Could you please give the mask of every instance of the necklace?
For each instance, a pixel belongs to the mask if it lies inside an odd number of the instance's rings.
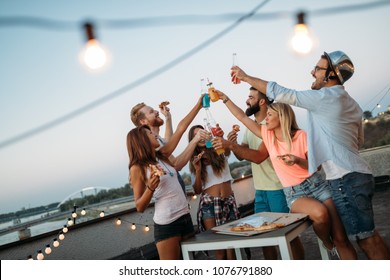
[[[160,161],[164,166],[168,172],[171,177],[175,176],[174,175],[174,173],[167,167],[163,161]]]

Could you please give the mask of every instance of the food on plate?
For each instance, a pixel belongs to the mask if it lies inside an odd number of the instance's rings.
[[[240,130],[240,126],[236,124],[234,126],[233,124],[233,129],[235,132],[239,132]]]
[[[160,103],[159,108],[162,109],[170,104],[170,102],[168,101],[164,101]]]
[[[241,231],[261,231],[270,230],[283,227],[285,226],[284,224],[270,223],[264,223],[264,224],[258,227],[254,227],[253,225],[248,224],[244,224],[232,227],[231,230],[232,231],[240,232]]]
[[[158,164],[156,165],[149,164],[150,169],[151,173],[156,175],[161,176],[166,174],[165,170],[159,165]]]

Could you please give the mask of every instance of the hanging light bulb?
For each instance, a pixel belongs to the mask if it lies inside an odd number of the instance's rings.
[[[65,234],[64,236],[63,232],[60,232],[59,237],[57,237],[61,240],[64,240],[65,238]]]
[[[136,225],[133,223],[132,222],[131,229],[131,230],[135,230],[136,229]]]
[[[146,225],[144,229],[145,232],[149,232],[150,229],[148,225]]]
[[[70,226],[74,224],[73,220],[70,218],[68,218],[67,224]]]
[[[87,38],[87,42],[86,46],[82,52],[81,54],[82,58],[83,61],[88,68],[92,70],[96,70],[102,67],[106,64],[107,60],[107,54],[103,47],[102,47],[96,39],[94,34],[93,25],[88,22],[84,24],[84,28],[86,33]]]
[[[77,213],[76,212],[72,212],[72,216],[71,214],[72,218],[76,218],[77,217]]]
[[[196,200],[197,199],[197,195],[195,193],[192,197],[193,200]]]
[[[44,258],[44,256],[41,250],[38,250],[37,256],[37,260],[43,260]]]
[[[301,12],[297,14],[297,23],[294,27],[294,33],[291,39],[291,46],[294,51],[299,54],[306,54],[310,52],[313,48],[314,44],[314,39],[313,41],[312,35],[307,26],[305,23],[304,16],[305,18],[305,12]]]
[[[55,238],[53,241],[53,247],[57,248],[57,246],[58,248],[60,244],[58,240]]]
[[[82,217],[83,216],[87,214],[86,213],[85,207],[81,212]]]
[[[121,223],[122,223],[120,218],[118,218],[116,222],[117,225],[121,225]]]
[[[68,232],[68,228],[67,225],[64,225],[62,231],[63,233],[67,233]]]
[[[48,256],[52,251],[52,250],[49,244],[48,244],[45,249],[45,252]]]
[[[31,256],[30,254],[27,258],[27,260],[33,260],[32,254]]]
[[[105,215],[104,211],[101,211],[99,215],[102,219]]]

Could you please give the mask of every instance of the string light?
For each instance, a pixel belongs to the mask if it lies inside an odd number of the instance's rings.
[[[58,248],[60,244],[58,240],[55,238],[53,241],[53,247],[57,248],[57,246]]]
[[[31,256],[30,254],[27,258],[27,260],[33,260],[32,254]]]
[[[294,27],[294,33],[291,39],[291,46],[294,51],[299,54],[308,54],[313,48],[314,43],[312,37],[311,33],[305,22],[305,12],[301,12],[297,14],[297,23]]]
[[[44,256],[41,250],[38,250],[37,256],[37,260],[43,260],[44,258]]]
[[[132,223],[131,228],[131,230],[136,230],[136,226],[135,223]]]
[[[88,68],[92,70],[96,70],[102,68],[107,62],[107,54],[106,50],[102,47],[96,38],[94,32],[94,27],[92,23],[88,22],[83,25],[87,38],[87,42],[86,46],[81,53],[82,59],[85,64]]]
[[[67,233],[68,232],[68,228],[67,225],[64,225],[62,231],[63,233]]]
[[[49,244],[48,244],[45,249],[45,253],[48,255],[51,254],[52,250]]]
[[[116,222],[117,225],[121,225],[122,222],[120,218],[118,218]]]
[[[60,232],[60,233],[58,237],[60,241],[61,239],[61,241],[65,239],[65,234],[64,236],[63,232]]]
[[[70,218],[68,218],[67,225],[71,226],[72,225],[74,224],[74,221]]]
[[[103,211],[101,211],[99,215],[102,219],[105,215],[105,212]]]
[[[147,225],[145,225],[144,230],[145,232],[149,232],[150,230],[149,226]]]
[[[86,213],[85,207],[81,212],[82,217],[83,216],[87,214]]]

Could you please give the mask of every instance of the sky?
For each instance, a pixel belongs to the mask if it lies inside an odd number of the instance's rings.
[[[172,1],[137,1],[127,0],[105,1],[36,1],[0,0],[0,214],[57,202],[86,187],[117,188],[126,185],[128,178],[128,157],[126,147],[126,134],[134,127],[129,118],[130,109],[137,103],[143,102],[155,108],[164,100],[170,101],[174,128],[197,101],[201,93],[200,78],[209,78],[217,88],[223,91],[237,104],[245,108],[249,84],[232,85],[229,76],[233,53],[237,53],[238,65],[249,74],[295,89],[308,89],[313,81],[310,72],[324,51],[342,50],[349,55],[355,66],[355,74],[345,85],[347,90],[357,101],[364,110],[372,110],[380,99],[385,108],[390,102],[389,94],[381,98],[390,84],[389,65],[390,34],[387,30],[390,25],[390,4],[362,10],[344,9],[345,6],[369,3],[369,0],[291,1]],[[91,71],[79,62],[79,54],[85,44],[85,34],[80,26],[87,20],[97,23],[95,31],[98,40],[109,51],[110,63],[100,71]],[[306,21],[318,42],[311,53],[304,56],[294,54],[288,44],[296,19],[296,13],[302,10],[307,12]],[[215,119],[226,132],[230,131],[232,124],[238,123],[221,102],[212,103],[210,109]],[[33,26],[28,24],[14,25],[4,24],[4,19],[18,16],[35,17],[53,21],[50,25]],[[233,28],[227,29],[239,18],[264,2],[256,14],[255,20],[245,20]],[[147,25],[104,25],[106,21],[144,19]],[[61,120],[56,124],[16,141],[8,141],[57,120]],[[193,54],[186,56],[177,64],[162,71],[154,72],[196,48]],[[300,127],[306,128],[305,110],[295,109]],[[188,142],[186,131],[174,154],[179,154]],[[209,16],[189,25],[190,15]],[[192,124],[201,124],[205,113],[202,109]],[[170,25],[152,20],[161,17],[171,17]],[[94,102],[104,98],[105,102],[89,107]],[[62,119],[80,109],[82,113]],[[224,34],[209,43],[210,39],[219,34]],[[211,21],[226,15],[225,20]],[[68,28],[61,28],[63,22]]]

